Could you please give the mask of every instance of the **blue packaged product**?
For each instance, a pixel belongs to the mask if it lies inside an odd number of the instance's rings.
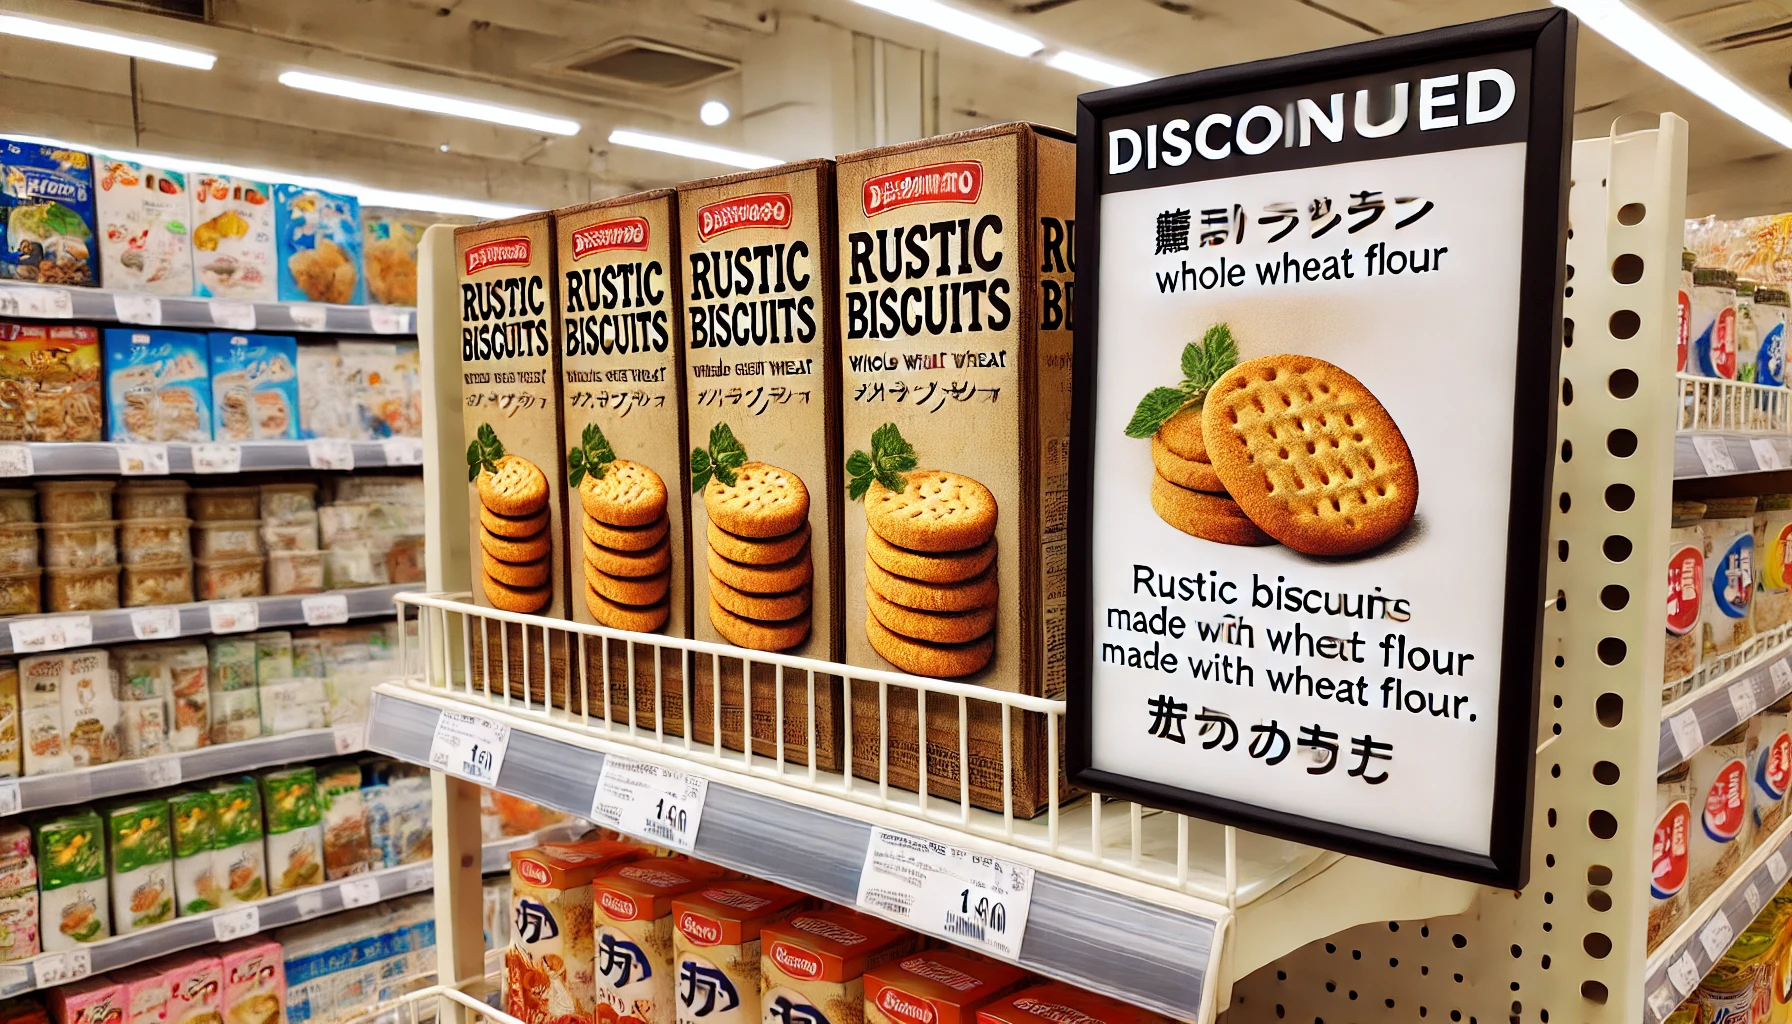
[[[297,342],[292,336],[214,332],[209,335],[211,388],[215,439],[222,441],[236,441],[297,438],[298,430]]]
[[[206,335],[181,331],[111,328],[104,331],[104,343],[108,409],[108,435],[111,440],[129,442],[202,442],[212,440],[211,393],[209,383],[209,352]]]
[[[365,301],[362,274],[362,245],[359,206],[355,198],[295,185],[277,184],[274,189],[279,271],[279,298],[283,301],[307,301],[340,304],[360,304]]]
[[[0,140],[0,244],[0,279],[93,287],[99,284],[99,257],[95,226],[92,163],[89,153],[11,140]]]

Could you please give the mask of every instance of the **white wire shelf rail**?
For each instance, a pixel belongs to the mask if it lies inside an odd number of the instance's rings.
[[[1675,376],[1678,398],[1674,451],[1674,478],[1692,479],[1792,469],[1792,392],[1785,388],[1680,373]]]
[[[148,328],[190,329],[271,332],[321,332],[355,334],[408,335],[416,333],[416,311],[414,307],[283,302],[249,302],[177,296],[157,296],[107,290],[8,282],[0,284],[0,315],[37,319],[95,321],[130,324]]]

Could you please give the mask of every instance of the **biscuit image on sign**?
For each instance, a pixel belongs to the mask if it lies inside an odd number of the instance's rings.
[[[811,629],[813,565],[809,525],[810,499],[807,487],[797,475],[782,468],[750,460],[726,422],[711,429],[708,448],[696,448],[691,452],[692,491],[702,493],[708,521],[709,614],[712,625],[730,644],[755,650],[782,651],[805,642]]]
[[[617,458],[598,424],[584,426],[579,445],[567,451],[568,483],[579,495],[581,566],[588,610],[601,626],[637,632],[653,632],[663,627],[670,617],[671,548],[669,543],[668,490],[659,474],[644,464]]]
[[[983,670],[993,657],[998,588],[995,571],[997,504],[987,486],[967,476],[945,470],[916,468],[919,458],[894,423],[874,430],[869,450],[855,450],[846,463],[849,498],[864,501],[866,521],[866,637],[880,656],[904,672],[938,678],[957,678]]]
[[[480,503],[481,590],[495,608],[526,614],[543,609],[552,600],[551,542],[548,524],[548,485],[542,470],[527,459],[506,453],[492,426],[482,423],[467,450],[469,482],[474,484]]]

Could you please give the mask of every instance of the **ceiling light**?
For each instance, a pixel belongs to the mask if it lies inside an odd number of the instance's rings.
[[[65,44],[203,70],[211,70],[217,57],[210,53],[124,35],[10,15],[0,16],[0,33]]]
[[[854,0],[861,5],[1021,57],[1029,57],[1043,49],[1045,44],[1038,39],[977,15],[931,0]]]
[[[1103,60],[1070,51],[1058,51],[1045,62],[1052,67],[1107,86],[1120,86],[1136,84],[1151,79],[1151,75]]]
[[[782,160],[722,147],[708,145],[689,140],[618,128],[610,133],[608,140],[611,144],[653,151],[747,169],[758,169],[778,165]]]
[[[278,81],[287,86],[346,98],[468,118],[558,135],[577,135],[581,126],[572,120],[447,96],[297,71],[288,71],[279,75]]]
[[[1728,115],[1787,148],[1792,148],[1792,117],[1752,93],[1640,13],[1619,0],[1553,0],[1556,5],[1570,11],[1601,36]]]
[[[717,126],[726,122],[732,114],[729,108],[725,103],[714,100],[703,102],[699,111],[699,117],[703,124],[710,126]]]

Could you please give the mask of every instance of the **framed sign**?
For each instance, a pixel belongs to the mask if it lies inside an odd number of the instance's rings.
[[[1078,296],[1070,565],[1070,768],[1077,783],[1102,792],[1372,859],[1516,889],[1526,882],[1546,547],[1562,308],[1575,23],[1564,11],[1545,11],[1182,76],[1081,97],[1078,136]]]

